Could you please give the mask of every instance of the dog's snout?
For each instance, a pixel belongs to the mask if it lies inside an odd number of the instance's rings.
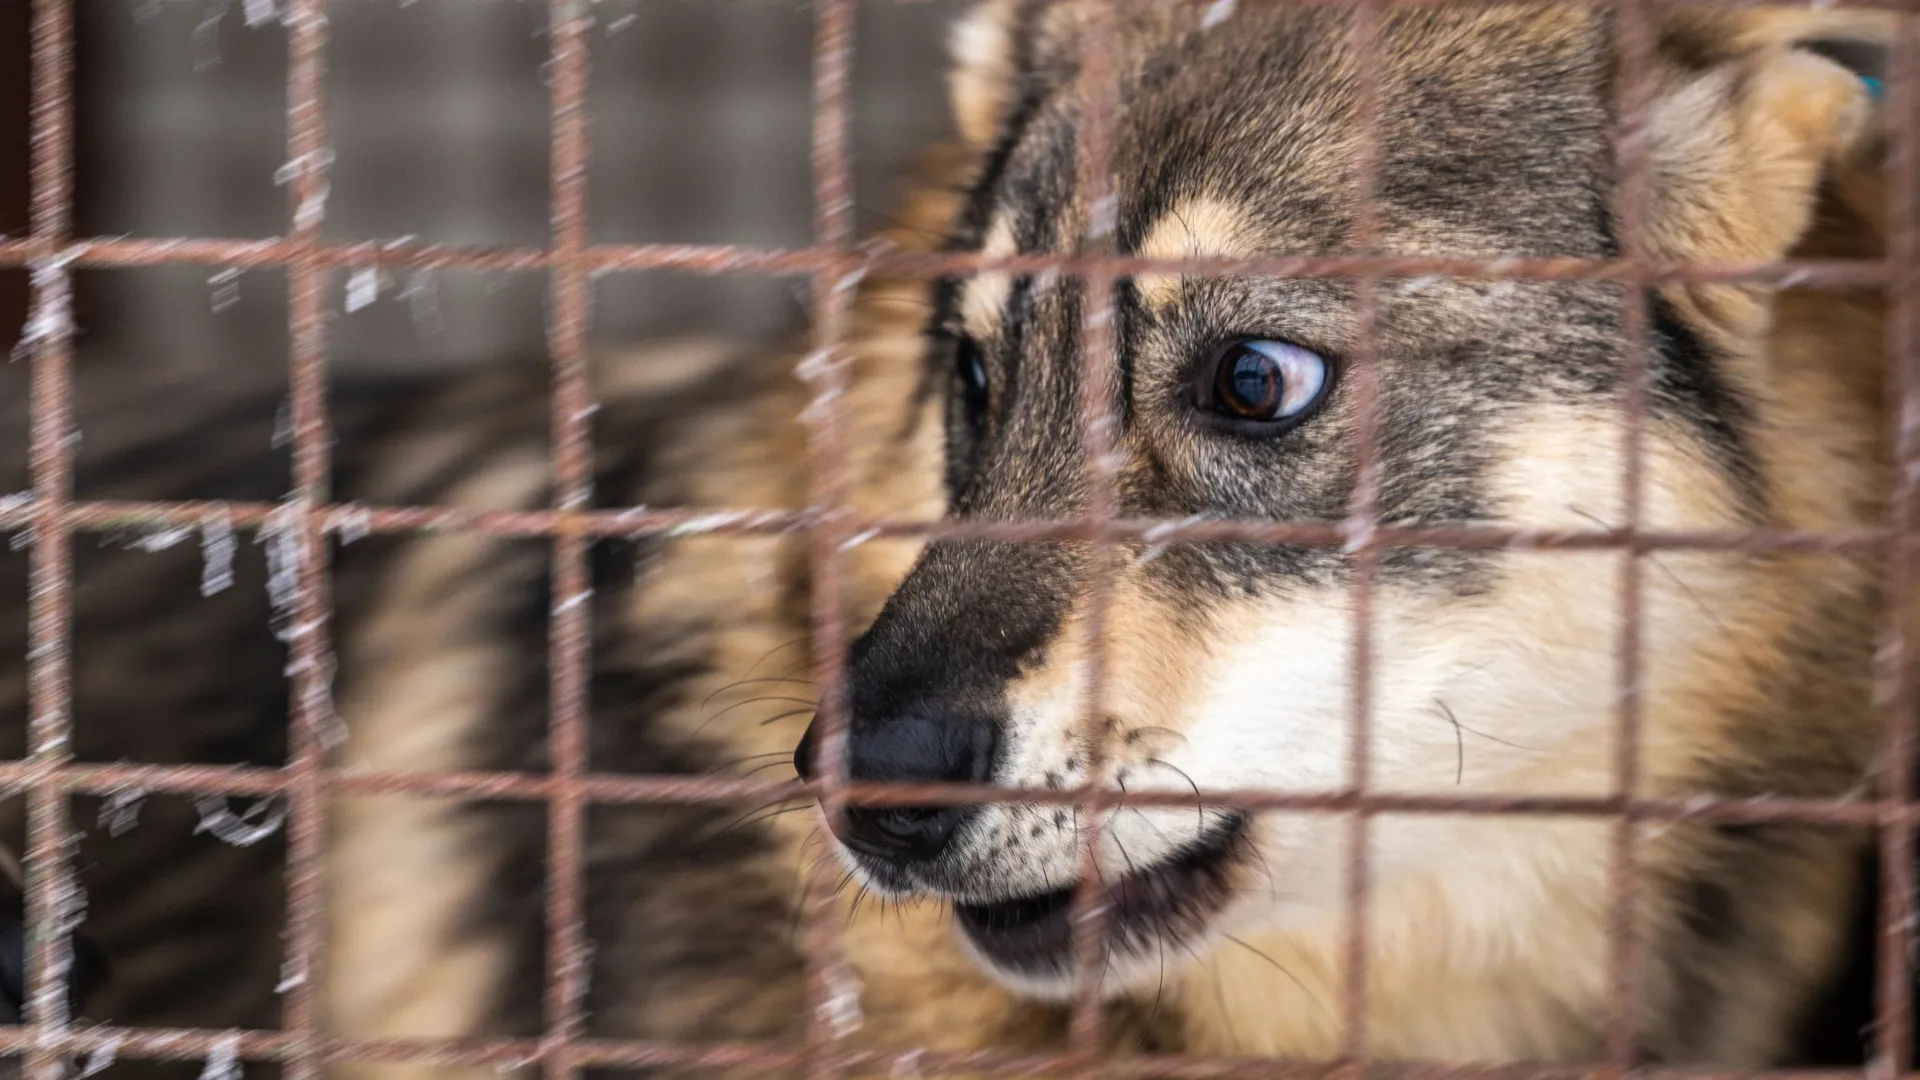
[[[899,783],[928,782],[981,783],[991,775],[995,726],[988,719],[946,712],[913,712],[857,731],[851,745],[851,774],[854,779]],[[850,847],[876,858],[915,862],[931,860],[942,853],[962,823],[978,809],[971,806],[919,807],[848,807],[842,838]]]
[[[941,710],[918,710],[895,717],[855,722],[849,733],[849,776],[854,780],[887,783],[985,783],[992,774],[996,738],[995,725],[988,718]],[[848,806],[838,835],[852,849],[875,858],[895,862],[924,862],[940,856],[964,822],[978,810],[973,806]],[[804,779],[813,779],[818,725],[809,728],[796,751],[795,766]]]
[[[984,783],[994,776],[1009,725],[1006,688],[1050,637],[1073,593],[1068,552],[1058,545],[991,545],[957,541],[932,544],[847,655],[848,771],[854,780],[887,783]],[[840,827],[840,840],[866,862],[897,867],[912,863],[928,863],[968,843],[966,825],[987,815],[981,806],[850,806]],[[804,776],[811,773],[817,740],[811,731],[796,754]],[[905,876],[925,884],[928,873]]]
[[[933,859],[944,851],[968,809],[963,807],[848,807],[841,838],[849,847],[876,858],[908,862],[923,862]]]

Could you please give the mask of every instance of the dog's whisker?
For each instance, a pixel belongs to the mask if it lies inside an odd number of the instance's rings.
[[[738,709],[751,705],[778,702],[798,703],[813,708],[815,703],[810,699],[780,695],[771,695],[746,699],[728,706],[709,716],[696,726],[691,734],[696,736],[707,727],[722,717]]]
[[[758,806],[746,812],[713,835],[710,839],[715,840],[721,839],[735,830],[749,826],[767,818],[756,819],[756,815],[798,801],[811,801],[809,797],[804,795],[794,795],[780,798]],[[804,804],[774,811],[769,817],[804,809]]]
[[[791,648],[809,644],[812,639],[810,635],[802,635],[776,646],[764,654],[747,669],[745,675],[750,677],[761,665],[779,653]]]
[[[1443,717],[1452,724],[1456,738],[1456,786],[1460,786],[1463,782],[1464,772],[1464,737],[1458,719],[1444,701],[1436,698],[1434,703]]]
[[[1248,846],[1258,856],[1269,885],[1268,892],[1270,897],[1277,900],[1280,896],[1270,858],[1263,846],[1256,843]]]
[[[1168,769],[1180,775],[1191,787],[1195,796],[1196,804],[1196,827],[1203,832],[1205,828],[1205,809],[1201,789],[1195,780],[1184,770],[1160,758],[1146,758],[1148,764]]]
[[[1172,728],[1159,725],[1138,725],[1130,729],[1137,732],[1157,732],[1172,736],[1183,743],[1189,742],[1186,735]]]
[[[778,817],[808,809],[807,805],[798,805],[768,812],[763,815],[748,822],[743,823],[740,827],[744,828],[764,823]]]
[[[779,758],[791,761],[791,751],[772,751],[766,753],[749,755],[729,760],[720,764],[709,770],[709,775],[719,774],[731,769],[741,766],[753,761],[758,761],[770,758]]]
[[[765,727],[784,719],[800,715],[810,714],[816,711],[815,707],[808,707],[784,711],[759,721],[758,726]]]
[[[1445,703],[1436,699],[1436,704],[1448,712],[1448,719],[1461,731],[1504,746],[1533,753],[1546,753],[1545,748],[1530,746],[1514,742],[1491,734],[1461,723]]]
[[[775,684],[792,683],[809,686],[816,685],[812,680],[784,675],[740,679],[722,686],[715,690],[702,700],[700,708],[704,709],[710,705],[716,697],[728,691],[742,686],[771,683]]]
[[[1166,939],[1163,934],[1158,940],[1158,959],[1159,969],[1155,995],[1153,1003],[1144,1026],[1146,1030],[1151,1031],[1154,1023],[1157,1019],[1161,1007],[1166,985]]]
[[[780,760],[764,763],[742,774],[741,778],[748,778],[768,769],[784,766],[792,767],[793,763],[791,755],[787,755]]]
[[[1127,808],[1134,812],[1148,827],[1153,829],[1160,838],[1167,843],[1170,849],[1176,846],[1168,835],[1146,811],[1146,809],[1138,806],[1134,806]],[[1123,781],[1116,777],[1116,783],[1123,795],[1128,793]]]
[[[1295,985],[1318,1006],[1330,1016],[1334,1015],[1333,1011],[1323,999],[1293,972],[1270,955],[1233,934],[1223,934],[1224,939],[1246,950],[1272,966]]]

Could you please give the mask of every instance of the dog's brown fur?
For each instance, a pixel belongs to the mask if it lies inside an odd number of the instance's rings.
[[[1608,983],[1609,822],[1389,817],[1374,822],[1368,1048],[1381,1056],[1457,1060],[1587,1059],[1600,1051]],[[1385,790],[1595,795],[1609,793],[1616,556],[1511,554],[1426,560],[1388,555],[1380,583],[1374,780]],[[1621,520],[1611,286],[1387,282],[1382,324],[1387,517],[1584,529]],[[1121,246],[1168,257],[1338,249],[1350,211],[1350,77],[1337,15],[1238,9],[1216,30],[1204,6],[1120,3],[1116,13],[1124,106],[1117,163]],[[1876,728],[1870,693],[1878,572],[1865,560],[1828,556],[1744,558],[1669,552],[1646,559],[1643,792],[1834,797],[1872,790]],[[1386,22],[1383,244],[1407,253],[1605,255],[1607,33],[1592,11],[1517,8],[1395,13]],[[607,353],[597,363],[599,503],[727,508],[805,505],[807,364],[848,363],[852,501],[862,511],[928,519],[941,515],[948,347],[924,338],[933,286],[865,280],[844,357],[756,354],[704,343]],[[1807,46],[1885,40],[1886,26],[1866,15],[1757,13],[1665,17],[1647,146],[1655,169],[1646,244],[1655,258],[1727,261],[1880,253],[1877,119],[1855,77]],[[1883,520],[1881,311],[1873,298],[1736,286],[1661,287],[1662,332],[1693,341],[1719,399],[1656,384],[1647,440],[1645,527],[1823,529]],[[595,808],[588,822],[591,1035],[796,1045],[808,1020],[794,921],[802,866],[831,852],[810,808]],[[384,796],[340,798],[330,817],[326,1022],[347,1038],[533,1034],[540,1026],[540,809]],[[592,768],[612,772],[783,772],[807,721],[808,553],[804,537],[720,538],[691,531],[596,553]],[[362,539],[335,551],[341,767],[402,771],[544,768],[546,546],[449,535]],[[1641,834],[1639,1049],[1651,1059],[1745,1066],[1782,1062],[1839,968],[1867,836],[1804,826],[1676,825]],[[274,665],[261,567],[243,558],[237,587],[199,598],[194,549],[93,551],[84,540],[76,601],[77,753],[84,759],[280,761],[286,692]],[[1152,764],[1177,763],[1204,788],[1255,780],[1321,785],[1242,745],[1252,775],[1200,754],[1210,716],[1344,697],[1339,631],[1281,687],[1236,685],[1215,660],[1295,627],[1324,631],[1344,612],[1339,555],[1272,589],[1258,566],[1244,588],[1220,591],[1214,553],[1132,549],[1120,565],[1106,631],[1116,732],[1105,782],[1185,790]],[[1229,876],[1242,924],[1169,937],[1158,959],[1115,957],[1114,1038],[1132,1048],[1317,1057],[1338,1049],[1342,926],[1324,867],[1344,822],[1262,821]],[[270,1025],[279,971],[274,842],[238,850],[190,833],[190,809],[160,804],[123,837],[88,840],[89,922],[109,954],[131,955],[93,1011],[118,1022]],[[953,96],[964,145],[934,151],[886,244],[1005,251],[1077,248],[1081,207],[1059,152],[1079,119],[1074,75],[1085,7],[994,0],[963,30]],[[337,394],[340,499],[521,509],[549,499],[542,371],[531,365],[444,391],[386,388]],[[856,1045],[958,1049],[1058,1047],[1060,1019],[969,960],[938,903],[862,907],[848,896],[844,938],[861,1006],[840,1016]],[[81,422],[83,497],[270,499],[285,487],[284,463],[265,456],[275,385],[221,389],[174,387],[180,409],[106,378]],[[1082,509],[1076,427],[1007,409],[956,513],[992,518]],[[1078,570],[1042,649],[999,689],[1028,753],[995,779],[1041,786],[1074,777]],[[1011,315],[1007,298],[1032,284],[990,274],[952,285],[950,331],[995,343],[1018,321],[1025,340],[992,359],[1034,399],[1074,403],[1071,296]],[[856,691],[902,625],[951,629],[913,604],[948,562],[892,540],[844,552],[850,631],[894,610],[855,664]],[[1245,465],[1155,419],[1150,399],[1120,432],[1122,505],[1144,515],[1223,511],[1170,493],[1165,472],[1233,475]],[[1323,283],[1254,296],[1156,275],[1138,281],[1140,319],[1171,325],[1200,307],[1282,318],[1344,343],[1346,293]],[[1487,640],[1528,652],[1423,728],[1395,712],[1408,658]],[[1288,506],[1235,505],[1237,516],[1318,517],[1350,487],[1344,398],[1298,435]],[[1210,826],[1212,811],[1116,815],[1105,865],[1160,860]],[[1496,394],[1418,363],[1438,333],[1477,371],[1510,361]],[[975,892],[1056,884],[1038,842]],[[962,582],[989,627],[1023,578]],[[1407,386],[1478,426],[1471,440],[1437,435]],[[1162,341],[1137,346],[1135,371],[1193,360]],[[0,697],[24,720],[24,673],[16,666]],[[369,1075],[453,1071],[384,1064],[340,1069]],[[1539,145],[1498,128],[1533,116]],[[1304,69],[1262,82],[1278,56]],[[24,622],[4,626],[24,657]]]

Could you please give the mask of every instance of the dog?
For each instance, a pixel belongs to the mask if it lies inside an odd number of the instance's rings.
[[[1096,968],[1102,995],[1158,999],[1188,1052],[1332,1059],[1342,1050],[1349,822],[1338,814],[1243,813],[1204,805],[1203,790],[1342,791],[1349,775],[1356,560],[1340,548],[1229,543],[1090,545],[950,540],[930,544],[851,653],[849,767],[855,779],[1195,793],[1197,808],[1118,809],[1096,822],[1110,937]],[[1381,16],[1378,56],[1356,59],[1345,12],[1292,5],[1032,4],[990,3],[963,26],[955,97],[962,128],[981,153],[951,247],[996,256],[1102,251],[1166,259],[1345,254],[1366,196],[1386,255],[1609,259],[1622,252],[1611,141],[1618,70],[1610,16],[1565,7],[1397,8]],[[1622,289],[1592,282],[1385,281],[1373,327],[1357,326],[1355,289],[1341,281],[1142,274],[1094,298],[1071,278],[984,273],[942,286],[929,324],[933,364],[945,368],[948,514],[975,522],[1076,519],[1094,506],[1081,401],[1089,309],[1111,301],[1114,507],[1122,518],[1343,522],[1359,486],[1357,353],[1372,330],[1379,404],[1377,513],[1385,526],[1604,530],[1622,526]],[[1385,549],[1372,589],[1370,786],[1387,793],[1601,798],[1616,790],[1621,564],[1616,554]],[[1365,1049],[1374,1058],[1453,1061],[1597,1061],[1607,1049],[1613,824],[1575,817],[1381,814],[1367,829]],[[1873,790],[1880,728],[1870,692],[1879,572],[1849,557],[1667,552],[1644,563],[1636,790],[1665,797],[1861,797]],[[1665,531],[1864,528],[1884,521],[1881,316],[1873,299],[1706,284],[1650,290],[1641,527]],[[1878,254],[1880,124],[1870,69],[1890,30],[1868,16],[1662,15],[1646,122],[1645,254],[1660,260],[1733,263]],[[1679,825],[1638,831],[1636,1051],[1643,1060],[1757,1067],[1785,1060],[1843,955],[1867,834],[1812,825]],[[929,897],[951,912],[965,951],[1014,993],[1059,1000],[1073,993],[1071,904],[1089,824],[1054,806],[849,808],[835,838],[855,877],[880,894]],[[1115,85],[1111,203],[1083,185],[1076,147],[1091,122],[1082,66],[1105,21]],[[1378,172],[1370,187],[1356,173],[1361,62],[1379,91]],[[1099,616],[1106,681],[1088,702],[1089,624]]]
[[[1258,787],[1334,793],[1347,783],[1355,554],[1305,545],[1119,542],[1107,567],[1085,542],[865,541],[838,553],[849,643],[847,767],[854,778],[1196,794],[1194,807],[1124,807],[1089,821],[1061,806],[854,808],[826,823],[807,804],[594,806],[586,818],[586,1035],[799,1048],[809,1020],[799,925],[818,859],[846,863],[836,1029],[855,1045],[884,1050],[1059,1049],[1073,980],[1066,903],[1093,835],[1111,924],[1098,982],[1114,1049],[1329,1059],[1341,1051],[1348,821],[1338,814],[1228,811],[1197,793]],[[1610,155],[1615,65],[1608,17],[1583,7],[1434,6],[1385,12],[1379,34],[1379,176],[1369,192],[1354,175],[1356,70],[1337,8],[986,0],[956,31],[956,145],[931,150],[884,245],[1002,255],[1102,250],[1162,258],[1342,253],[1367,195],[1387,254],[1612,258],[1621,252]],[[820,354],[693,343],[608,350],[595,358],[595,503],[730,511],[807,505],[808,378],[844,364],[849,503],[861,514],[987,522],[1073,518],[1092,506],[1079,398],[1085,295],[1072,277],[984,272],[943,281],[861,280],[844,349]],[[1372,590],[1371,790],[1395,793],[1597,797],[1614,792],[1621,559],[1617,553],[1382,549]],[[1622,289],[1604,281],[1382,281],[1376,322],[1381,523],[1598,530],[1622,526]],[[1606,1051],[1614,822],[1603,817],[1382,814],[1368,824],[1366,1050],[1371,1058],[1454,1062],[1595,1061]],[[1143,274],[1115,286],[1112,457],[1121,516],[1341,522],[1357,485],[1354,288],[1343,280]],[[1639,793],[1666,796],[1870,797],[1881,771],[1872,671],[1883,571],[1863,555],[1657,551],[1642,558]],[[1642,527],[1653,531],[1874,526],[1887,514],[1881,302],[1866,294],[1665,283],[1649,292]],[[1644,253],[1662,261],[1878,256],[1883,249],[1880,115],[1871,88],[1893,30],[1867,14],[1758,10],[1657,15]],[[1734,1067],[1861,1060],[1874,834],[1863,828],[1671,822],[1634,833],[1639,1058]],[[590,767],[598,773],[818,775],[807,538],[716,535],[690,524],[593,549]],[[323,1022],[341,1039],[530,1037],[543,1026],[545,817],[539,805],[340,793],[327,817]],[[346,510],[331,522],[332,765],[381,772],[547,769],[549,543],[427,531],[362,537]],[[224,579],[203,564],[235,545],[214,512],[195,543],[139,530],[76,546],[73,752],[80,759],[280,764],[287,753],[285,653],[271,636],[287,523],[272,521]],[[83,1015],[116,1023],[272,1026],[281,990],[311,978],[280,947],[283,848],[268,807],[121,794],[78,806],[87,920],[115,972]],[[532,510],[552,503],[545,368],[532,361],[441,385],[334,386],[335,503]],[[81,369],[80,497],[273,501],[289,483],[271,428],[284,384],[258,375],[156,384]],[[1077,184],[1085,41],[1113,42],[1113,200],[1088,200]],[[1103,695],[1084,724],[1090,583],[1106,573]],[[412,1064],[352,1063],[340,1075],[492,1072]],[[0,694],[25,719],[24,668]],[[24,618],[0,626],[25,657]]]

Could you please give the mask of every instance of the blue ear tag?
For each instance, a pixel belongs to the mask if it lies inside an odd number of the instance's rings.
[[[1862,75],[1860,79],[1872,99],[1877,100],[1881,99],[1885,93],[1882,81],[1875,77]]]

